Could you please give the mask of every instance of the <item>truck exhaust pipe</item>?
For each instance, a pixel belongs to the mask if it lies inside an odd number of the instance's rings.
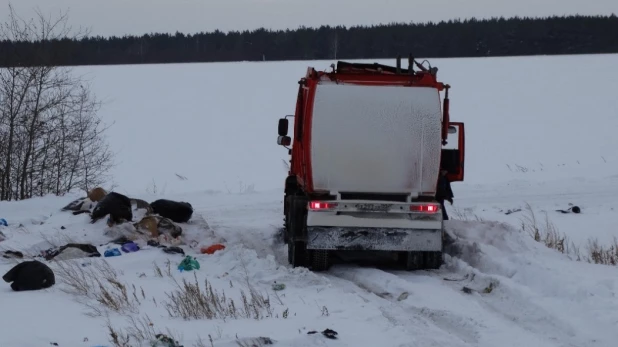
[[[408,63],[408,70],[410,75],[413,75],[414,73],[413,66],[414,62],[414,58],[413,58],[412,54],[409,54]]]
[[[396,74],[401,74],[401,55],[397,55],[396,62]]]

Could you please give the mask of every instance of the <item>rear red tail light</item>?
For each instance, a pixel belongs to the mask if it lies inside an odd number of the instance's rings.
[[[335,203],[326,202],[316,201],[311,201],[309,207],[310,205],[310,209],[315,210],[327,210],[332,209],[337,207],[337,204]]]
[[[410,211],[414,212],[427,213],[435,213],[439,211],[439,205],[437,204],[425,204],[421,205],[411,205],[410,207]]]

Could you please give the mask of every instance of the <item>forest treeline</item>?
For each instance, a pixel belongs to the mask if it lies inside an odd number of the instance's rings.
[[[397,24],[346,27],[340,26],[327,26],[274,31],[263,29],[225,33],[221,31],[193,34],[147,34],[140,36],[107,37],[95,36],[39,42],[0,41],[0,66],[63,65],[92,65],[201,62],[304,60],[329,59],[376,59],[411,54],[417,57],[432,58],[575,54],[618,53],[618,17],[612,14],[607,16],[557,16],[541,18],[508,18],[452,20],[435,23]]]

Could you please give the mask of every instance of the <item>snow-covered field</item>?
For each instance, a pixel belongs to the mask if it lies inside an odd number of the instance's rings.
[[[113,125],[108,134],[120,161],[113,173],[118,192],[149,201],[162,197],[190,202],[196,211],[192,222],[182,225],[187,243],[183,250],[199,260],[200,270],[181,272],[175,268],[183,257],[150,246],[117,257],[79,259],[72,267],[51,261],[59,284],[47,290],[14,293],[7,284],[1,286],[0,346],[39,347],[54,343],[62,347],[112,346],[107,325],[130,332],[135,326],[146,332],[172,334],[186,347],[197,345],[198,335],[206,345],[234,346],[266,336],[280,346],[615,346],[618,339],[618,268],[578,261],[534,241],[520,226],[529,215],[528,203],[544,231],[546,212],[549,220],[585,254],[588,240],[592,238],[607,246],[618,233],[618,152],[618,100],[614,94],[618,87],[618,55],[431,60],[443,81],[451,84],[451,119],[466,122],[466,182],[454,184],[455,203],[446,207],[453,219],[446,226],[457,240],[439,271],[410,272],[350,264],[336,266],[324,274],[289,268],[286,251],[277,234],[282,224],[282,189],[286,151],[276,145],[276,119],[293,112],[298,81],[308,65],[326,69],[331,62],[196,64],[147,66],[81,67],[76,70],[91,77],[96,94],[107,102],[101,113]],[[64,196],[0,204],[0,218],[7,218],[9,225],[0,229],[8,238],[0,243],[0,250],[17,250],[28,254],[70,241],[92,243],[103,253],[109,241],[104,220],[88,225],[88,217],[59,210],[77,196]],[[195,275],[203,288],[205,280],[235,304],[237,316],[186,320],[170,317],[166,308],[175,289],[174,279],[193,281]],[[126,312],[105,317],[87,315],[104,307],[95,300],[100,289],[93,285],[85,296],[68,293],[60,278],[63,272],[97,275],[106,288],[113,288],[108,279],[118,279],[127,286]],[[213,254],[199,254],[200,247],[222,242],[226,248]],[[570,203],[581,207],[582,214],[562,214],[555,210],[568,208]],[[17,260],[0,258],[0,273],[8,271]],[[248,295],[249,318],[245,318],[240,289]],[[318,333],[328,328],[339,332],[336,341]],[[105,261],[118,273],[100,272]],[[273,284],[285,284],[284,290],[273,291]],[[259,300],[263,294],[269,297],[268,306]],[[158,275],[154,263],[163,270]]]

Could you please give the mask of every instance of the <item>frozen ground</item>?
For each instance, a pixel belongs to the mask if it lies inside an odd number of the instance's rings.
[[[609,243],[617,232],[618,157],[615,153],[618,104],[612,93],[618,86],[617,55],[593,56],[439,60],[440,76],[452,86],[452,117],[467,123],[466,183],[455,184],[455,205],[446,207],[454,218],[447,226],[456,239],[442,270],[407,273],[389,268],[363,267],[348,263],[319,274],[288,267],[286,251],[276,235],[282,221],[283,150],[275,145],[277,117],[293,112],[297,79],[304,73],[307,62],[252,64],[194,64],[158,66],[79,68],[92,75],[98,95],[110,100],[103,111],[106,119],[117,121],[109,133],[121,160],[114,174],[119,192],[150,201],[160,197],[189,201],[196,209],[195,221],[184,226],[187,241],[196,241],[183,249],[200,261],[200,270],[180,273],[175,267],[183,257],[149,247],[114,258],[78,260],[74,269],[94,272],[104,260],[119,272],[117,278],[128,285],[133,318],[148,317],[153,332],[167,333],[167,328],[186,346],[193,346],[200,335],[209,347],[208,335],[212,336],[214,346],[236,346],[237,340],[267,337],[284,346],[614,346],[618,333],[614,328],[618,318],[618,268],[579,262],[537,243],[519,229],[526,216],[525,203],[529,203],[542,225],[546,214],[558,229],[583,249],[590,237]],[[0,287],[2,308],[0,346],[41,346],[56,343],[62,347],[111,346],[104,318],[85,315],[101,305],[84,296],[65,293],[66,285],[60,284],[45,291],[14,293],[6,285]],[[10,225],[0,229],[7,237],[0,247],[29,253],[69,241],[94,243],[102,253],[107,248],[104,221],[91,226],[84,215],[75,216],[58,210],[76,196],[40,198],[22,202],[0,203],[0,214]],[[243,309],[238,290],[252,288],[270,297],[270,311],[255,303],[260,318],[184,320],[170,317],[164,306],[175,286],[165,269],[168,258],[174,279],[205,280]],[[125,317],[112,312],[108,320],[116,329],[132,327]],[[211,255],[198,254],[199,248],[220,241],[227,248]],[[339,332],[337,341],[307,331],[329,328]],[[562,214],[554,210],[568,208],[570,202],[583,208],[581,214]],[[16,261],[0,258],[0,271],[3,275]],[[253,78],[266,84],[261,89],[237,76]],[[162,277],[156,276],[154,262],[164,269]],[[281,292],[271,289],[274,283],[287,285]],[[133,297],[131,283],[135,285],[138,304]],[[328,62],[312,62],[319,67],[326,67]],[[202,216],[211,229],[198,221]],[[153,195],[153,179],[159,189]],[[180,181],[174,173],[188,177]]]

